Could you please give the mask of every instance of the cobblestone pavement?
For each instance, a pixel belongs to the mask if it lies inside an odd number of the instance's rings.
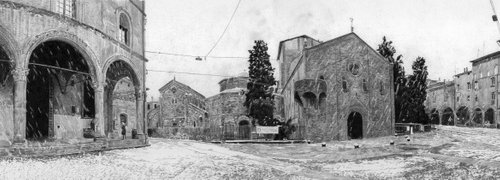
[[[17,159],[0,161],[0,179],[352,179],[500,179],[500,142],[496,141],[500,135],[500,131],[495,129],[446,127],[439,127],[434,132],[417,134],[410,136],[411,140],[407,141],[405,137],[384,137],[360,140],[327,142],[327,147],[323,147],[319,144],[226,144],[220,145],[184,140],[151,139],[151,146],[144,148],[117,150],[100,153],[70,156],[35,159]],[[360,145],[360,149],[354,149],[354,144]],[[389,141],[394,141],[396,145],[390,145]]]

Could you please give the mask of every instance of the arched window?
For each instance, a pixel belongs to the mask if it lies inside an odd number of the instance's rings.
[[[119,41],[127,45],[130,45],[130,25],[129,18],[123,13],[120,14],[119,23]]]
[[[343,92],[348,92],[347,85],[347,81],[345,77],[342,77],[342,86]]]
[[[382,80],[379,81],[380,90],[380,94],[383,95],[385,94],[385,89],[384,84]]]
[[[362,82],[362,86],[364,91],[367,92],[368,92],[368,85],[366,79],[363,79]]]
[[[75,0],[57,0],[56,5],[56,13],[57,13],[70,18],[75,18],[76,16],[76,9]]]

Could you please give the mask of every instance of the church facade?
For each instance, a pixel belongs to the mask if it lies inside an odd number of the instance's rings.
[[[169,82],[159,89],[161,95],[158,109],[152,112],[156,112],[156,115],[151,114],[152,122],[149,123],[151,128],[166,127],[204,127],[207,122],[208,115],[205,103],[205,96],[204,96],[189,86],[174,79]]]
[[[394,100],[392,78],[392,65],[354,33],[350,33],[325,42],[321,42],[305,35],[285,40],[280,42],[278,57],[281,77],[280,82],[281,86],[280,90],[284,103],[285,120],[291,120],[299,129],[293,134],[293,138],[308,139],[315,141],[356,139],[390,135],[394,134]]]

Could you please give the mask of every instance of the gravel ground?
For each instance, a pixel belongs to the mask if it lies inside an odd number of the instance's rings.
[[[37,159],[17,159],[0,161],[0,179],[352,179],[500,179],[500,142],[496,141],[500,134],[500,130],[476,128],[440,127],[433,132],[412,135],[410,143],[403,137],[384,137],[360,140],[328,142],[327,147],[323,147],[319,144],[288,144],[284,145],[250,144],[227,144],[219,145],[183,140],[151,139],[151,146],[145,148],[117,150],[100,153]],[[362,147],[358,149],[352,148],[355,143]],[[396,145],[390,146],[388,141],[394,141]]]

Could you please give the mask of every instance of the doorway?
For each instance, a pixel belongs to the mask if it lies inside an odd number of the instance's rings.
[[[363,130],[362,119],[362,115],[359,113],[354,111],[349,114],[348,121],[348,135],[350,139],[362,139],[363,137]]]

